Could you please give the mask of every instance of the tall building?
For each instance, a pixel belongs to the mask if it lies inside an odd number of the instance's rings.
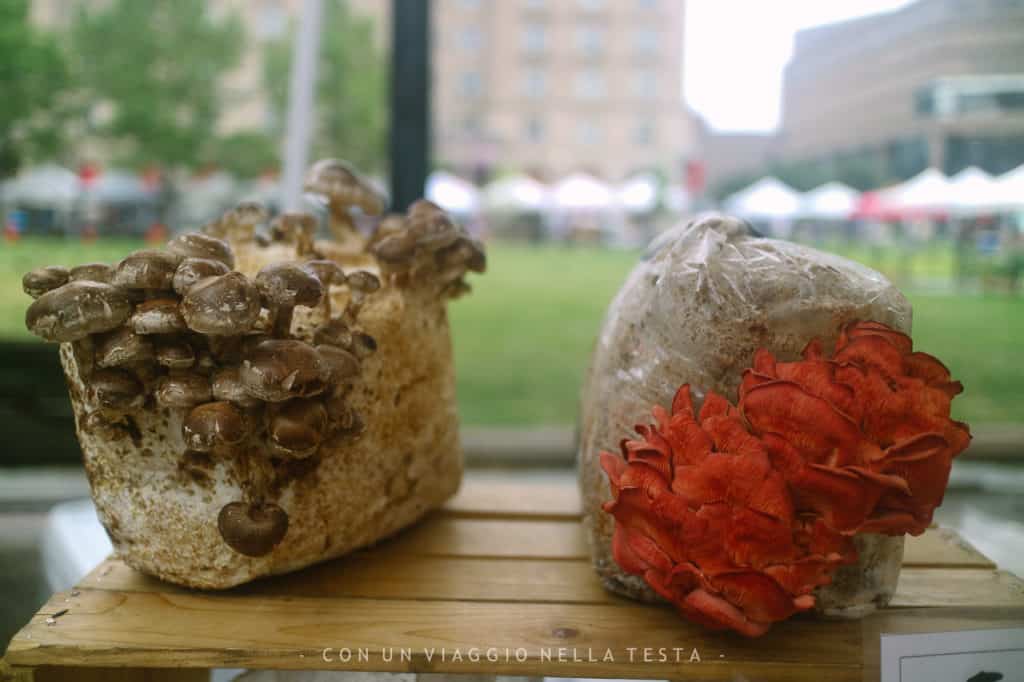
[[[582,169],[614,181],[635,170],[659,168],[674,174],[692,151],[695,133],[682,96],[684,2],[680,0],[434,0],[434,122],[435,160],[466,173],[514,168],[533,172],[551,179]]]
[[[951,173],[973,164],[999,173],[1024,162],[1024,3],[1019,0],[919,0],[898,10],[798,32],[792,58],[785,72],[782,125],[775,152],[784,161],[803,161],[829,166],[856,167],[884,180],[901,180],[930,165]]]

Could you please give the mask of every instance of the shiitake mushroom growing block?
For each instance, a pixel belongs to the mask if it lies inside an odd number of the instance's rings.
[[[469,289],[462,276],[485,269],[484,250],[432,203],[419,202],[405,215],[385,215],[374,234],[361,234],[349,212],[381,213],[383,199],[344,162],[328,159],[313,166],[305,189],[322,196],[330,220],[323,231],[313,214],[286,214],[273,220],[261,205],[245,202],[198,231],[177,235],[163,248],[129,253],[121,263],[41,268],[25,275],[23,289],[34,299],[25,315],[28,328],[48,341],[59,342],[85,464],[97,510],[119,556],[131,566],[174,583],[202,588],[226,588],[266,575],[292,571],[378,541],[440,506],[458,488],[462,469],[454,390],[454,371],[446,310],[447,300]],[[402,250],[377,251],[388,238],[401,240]],[[316,241],[318,230],[332,238]]]

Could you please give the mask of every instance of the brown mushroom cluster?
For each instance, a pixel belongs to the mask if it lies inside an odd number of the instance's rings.
[[[469,271],[480,273],[486,270],[486,257],[482,244],[471,238],[437,205],[424,198],[413,203],[406,216],[391,215],[384,219],[371,239],[368,249],[380,263],[382,272],[400,286],[416,285],[426,281],[435,283],[443,295],[455,298],[471,290],[463,277]]]
[[[127,411],[157,407],[183,410],[182,434],[188,453],[200,452],[223,458],[252,456],[255,452],[276,460],[299,460],[316,456],[323,442],[356,437],[363,427],[360,417],[345,400],[360,375],[362,360],[376,348],[376,342],[356,326],[359,303],[381,285],[374,274],[361,271],[346,273],[333,261],[282,262],[265,266],[252,279],[234,269],[234,254],[227,242],[204,233],[186,233],[171,240],[165,249],[136,251],[112,268],[92,264],[71,270],[54,266],[34,270],[23,277],[24,291],[35,299],[25,315],[28,329],[48,341],[70,343],[97,410],[86,417],[92,425],[118,425]],[[255,556],[268,553],[283,537],[288,524],[285,512],[253,490],[252,499],[227,505],[217,523],[224,540],[238,552]],[[324,305],[327,322],[315,331],[315,346],[292,336],[293,309]],[[349,286],[350,305],[335,318],[330,315],[329,287]],[[233,211],[220,224],[233,224],[234,215],[254,215],[254,210]],[[300,226],[310,222],[305,215],[293,221]]]
[[[468,291],[463,275],[485,270],[484,251],[431,202],[417,201],[405,216],[387,215],[368,239],[359,231],[351,211],[377,217],[385,204],[376,190],[343,161],[328,158],[313,165],[306,179],[306,190],[324,198],[332,242],[315,242],[320,220],[310,213],[282,213],[263,231],[269,212],[259,203],[243,202],[197,232],[176,236],[162,249],[145,249],[130,254],[115,266],[95,262],[69,269],[51,265],[24,275],[23,290],[34,299],[25,316],[28,330],[49,341],[70,344],[92,411],[82,416],[82,427],[116,437],[131,429],[133,410],[179,410],[184,445],[180,465],[185,472],[195,462],[228,462],[245,482],[246,498],[224,506],[215,522],[226,544],[247,556],[265,556],[286,536],[289,516],[274,500],[289,472],[310,470],[329,447],[359,436],[365,425],[348,398],[377,342],[358,322],[367,300],[384,285],[411,288],[442,299]],[[294,252],[250,275],[253,254],[274,243],[292,246]],[[293,329],[295,308],[316,309],[317,328]],[[344,309],[332,310],[331,287],[345,288]],[[378,266],[385,283],[371,271]]]

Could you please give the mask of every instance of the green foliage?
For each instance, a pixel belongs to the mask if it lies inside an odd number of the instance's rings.
[[[209,161],[242,178],[252,178],[265,171],[278,168],[280,164],[279,142],[263,132],[251,131],[231,134],[215,141]]]
[[[381,171],[386,157],[386,64],[374,43],[373,20],[353,14],[345,0],[326,0],[324,4],[316,96],[316,121],[310,158],[334,156],[347,159],[364,171]],[[285,122],[293,38],[289,38],[268,45],[265,62],[265,80],[281,124]]]
[[[28,0],[1,0],[0,5],[0,88],[4,101],[0,109],[0,177],[15,173],[19,165],[26,159],[52,157],[60,149],[63,111],[59,97],[66,87],[68,75],[64,58],[54,37],[32,26],[28,19]]]
[[[75,79],[88,101],[110,103],[111,112],[107,120],[94,121],[95,133],[125,150],[125,162],[140,165],[154,162],[169,165],[192,164],[210,149],[220,111],[223,74],[237,64],[245,38],[242,23],[235,14],[214,20],[204,0],[113,0],[109,6],[78,10],[70,34],[75,61]]]

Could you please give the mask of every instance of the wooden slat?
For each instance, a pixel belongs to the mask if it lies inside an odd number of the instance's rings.
[[[382,599],[598,604],[621,605],[631,603],[604,590],[588,562],[418,557],[414,560],[398,555],[388,555],[367,561],[354,557],[320,565],[298,573],[265,580],[235,589],[230,593],[241,595],[267,594],[332,599],[344,597]],[[904,568],[891,607],[998,606],[1017,603],[1024,607],[1024,583],[1009,573],[980,569]],[[185,591],[139,573],[117,560],[111,559],[102,564],[82,581],[79,588],[139,592],[181,593]]]
[[[996,569],[996,564],[983,555],[952,531],[946,529],[932,528],[919,537],[906,537],[903,565],[917,567],[956,568],[979,568]]]
[[[554,474],[546,477],[515,475],[496,477],[492,474],[469,474],[459,493],[445,505],[444,512],[459,516],[489,518],[497,517],[509,519],[540,518],[570,520],[579,518],[581,514],[580,496],[574,480],[563,474]]]
[[[558,604],[493,605],[467,602],[334,600],[206,594],[126,593],[83,589],[55,626],[44,625],[45,615],[65,607],[67,595],[58,593],[12,642],[8,655],[13,664],[30,665],[59,662],[71,665],[118,666],[125,665],[310,669],[338,668],[386,671],[487,672],[523,675],[557,674],[579,676],[729,679],[738,674],[759,679],[805,679],[811,671],[835,680],[859,679],[861,654],[860,624],[838,621],[823,629],[820,623],[803,617],[778,625],[772,637],[752,640],[708,632],[680,620],[670,609],[630,604],[622,606]],[[629,658],[628,647],[684,648],[687,658],[696,647],[702,663],[650,662]],[[462,650],[510,649],[512,661],[426,660],[425,650]],[[331,665],[321,658],[324,647],[368,650],[370,660]],[[390,647],[409,647],[412,660],[384,659]],[[588,661],[588,651],[600,659],[609,649],[616,661]],[[524,649],[526,661],[514,661],[516,649]],[[565,648],[566,662],[557,662],[559,647]],[[545,651],[551,652],[556,661],[544,660]]]

